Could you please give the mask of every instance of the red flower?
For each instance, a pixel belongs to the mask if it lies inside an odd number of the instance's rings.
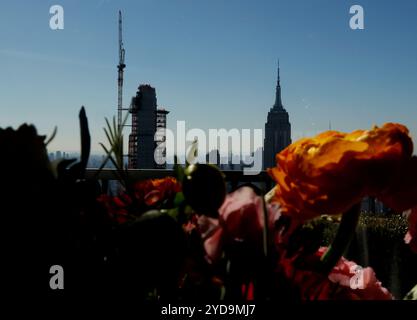
[[[118,197],[114,197],[104,194],[96,200],[103,205],[107,212],[110,218],[121,224],[127,222],[129,214],[129,207],[132,202],[130,198],[125,194],[123,194]]]
[[[242,284],[242,296],[244,296],[247,302],[248,301],[253,301],[254,299],[254,287],[253,282],[249,282],[248,284]]]
[[[134,194],[136,199],[139,203],[143,203],[149,206],[153,206],[164,201],[165,200],[174,196],[177,192],[181,191],[181,186],[175,178],[171,177],[165,177],[167,178],[160,179],[146,180],[137,182],[134,186]]]
[[[181,191],[180,184],[172,177],[168,177],[163,179],[146,180],[137,182],[133,188],[133,197],[132,197],[125,193],[115,197],[107,195],[101,195],[97,200],[104,205],[110,217],[120,223],[126,222],[129,218],[129,216],[137,216],[161,204],[166,200],[173,198],[177,192]]]

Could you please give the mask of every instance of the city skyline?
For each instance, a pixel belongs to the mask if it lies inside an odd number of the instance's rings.
[[[79,149],[77,112],[81,105],[85,105],[90,124],[93,154],[102,151],[97,143],[106,141],[103,131],[105,117],[115,116],[117,103],[117,13],[120,8],[124,16],[124,43],[126,51],[124,102],[126,108],[138,85],[148,83],[158,90],[158,103],[171,111],[167,126],[175,132],[176,121],[187,121],[187,129],[232,128],[264,128],[265,118],[274,98],[277,59],[280,58],[283,96],[287,110],[290,114],[293,131],[292,140],[327,130],[331,121],[334,130],[348,131],[380,125],[386,122],[399,122],[408,126],[416,142],[417,126],[414,120],[417,116],[417,45],[414,39],[417,29],[417,3],[412,1],[359,1],[365,12],[365,30],[349,29],[349,8],[353,3],[316,2],[262,1],[258,4],[246,1],[176,2],[122,1],[60,2],[65,11],[65,30],[49,30],[49,8],[53,3],[46,1],[41,4],[8,1],[2,4],[0,24],[2,43],[0,47],[0,86],[7,89],[2,92],[0,126],[17,126],[24,122],[35,123],[40,134],[50,134],[57,124],[58,134],[48,149],[73,152]],[[129,131],[127,127],[124,132],[126,142]],[[33,33],[29,39],[27,29]]]

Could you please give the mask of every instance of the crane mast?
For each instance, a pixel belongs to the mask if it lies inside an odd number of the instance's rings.
[[[117,118],[118,128],[119,132],[120,132],[122,124],[122,116],[123,106],[122,102],[123,88],[123,79],[124,69],[126,66],[124,62],[125,60],[125,50],[123,46],[122,31],[122,14],[120,10],[119,11],[119,21],[118,26],[119,30],[119,63],[117,67],[118,69],[118,111]]]

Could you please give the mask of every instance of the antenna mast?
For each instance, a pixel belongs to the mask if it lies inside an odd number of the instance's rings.
[[[122,33],[122,14],[120,10],[119,11],[119,22],[118,26],[119,32],[119,63],[117,67],[118,69],[118,109],[117,107],[118,112],[117,116],[118,124],[118,128],[119,132],[120,132],[122,124],[122,115],[123,107],[122,103],[123,87],[123,79],[124,69],[126,66],[124,62],[125,60],[125,50],[123,46]]]

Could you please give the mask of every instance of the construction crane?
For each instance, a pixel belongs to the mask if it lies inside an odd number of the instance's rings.
[[[123,46],[122,33],[122,14],[120,10],[119,11],[119,22],[118,26],[119,30],[119,63],[117,67],[118,69],[118,112],[117,116],[118,124],[118,128],[119,132],[121,131],[122,123],[122,116],[123,106],[122,102],[123,90],[123,79],[124,69],[126,66],[124,62],[125,60],[125,50]]]

